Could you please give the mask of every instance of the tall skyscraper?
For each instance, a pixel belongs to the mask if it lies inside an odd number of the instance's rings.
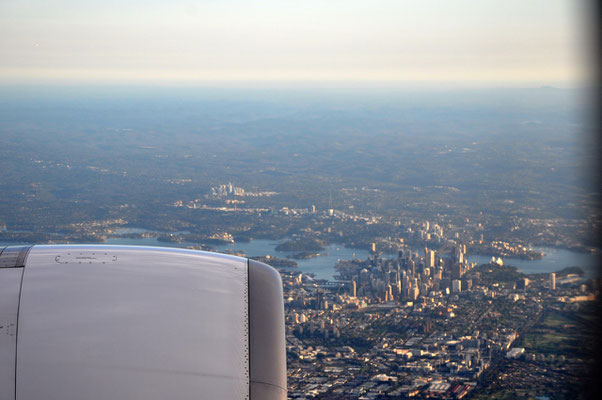
[[[431,268],[435,267],[436,257],[435,251],[431,250],[427,250],[426,254],[426,258],[425,263],[426,263],[426,267]]]
[[[456,263],[452,265],[451,272],[451,277],[455,279],[459,279],[462,277],[463,273],[463,271],[462,264],[458,263]]]
[[[550,288],[551,290],[555,290],[556,288],[556,274],[554,273],[550,273]]]
[[[526,290],[528,286],[529,282],[529,279],[527,278],[521,278],[517,283],[517,289],[520,290]]]

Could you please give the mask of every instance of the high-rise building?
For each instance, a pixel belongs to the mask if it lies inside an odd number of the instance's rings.
[[[388,286],[387,284],[387,289],[388,301],[393,301],[392,285],[391,287],[390,283]]]
[[[461,282],[459,279],[456,279],[452,280],[452,291],[453,293],[457,293],[461,292]]]
[[[451,270],[451,274],[452,278],[456,279],[460,279],[462,277],[463,273],[463,271],[462,264],[458,263],[454,263],[456,264],[453,264]]]
[[[527,278],[521,278],[517,283],[517,289],[520,290],[526,290],[526,287],[527,289],[529,283],[529,279]]]
[[[458,246],[452,248],[452,253],[451,251],[452,258],[452,262],[457,263],[461,263],[461,264],[465,262],[465,257],[466,249],[465,245],[461,244],[456,245]]]
[[[426,267],[427,267],[431,268],[435,266],[435,251],[431,250],[427,250],[426,253],[426,261],[425,259]]]
[[[551,290],[555,290],[556,288],[556,274],[554,273],[550,273],[550,288]]]
[[[322,309],[323,301],[322,303],[323,297],[323,293],[318,290],[316,293],[316,299],[315,308],[318,309]]]

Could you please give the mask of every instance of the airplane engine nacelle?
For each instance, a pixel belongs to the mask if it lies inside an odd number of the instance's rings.
[[[286,370],[284,316],[281,279],[277,271],[267,265],[244,258],[199,251],[153,247],[73,245],[38,245],[31,247],[0,247],[0,400],[74,400],[145,399],[269,400],[286,398]]]

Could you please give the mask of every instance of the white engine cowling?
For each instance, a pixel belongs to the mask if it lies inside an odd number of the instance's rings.
[[[157,247],[70,245],[41,245],[30,247],[6,247],[0,255],[0,324],[3,336],[0,342],[0,400],[77,399],[99,400],[118,399],[263,399],[286,399],[286,373],[284,317],[281,279],[276,271],[267,265],[244,258],[207,252]]]

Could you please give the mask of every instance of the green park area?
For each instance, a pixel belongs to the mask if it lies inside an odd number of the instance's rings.
[[[573,357],[581,355],[583,340],[581,336],[583,331],[580,327],[582,323],[577,315],[572,315],[551,309],[544,317],[542,322],[534,327],[531,331],[524,336],[519,346],[525,348],[526,353],[543,354],[545,355],[554,354],[558,356],[563,355],[567,357]]]
[[[495,379],[484,389],[475,394],[474,399],[495,399],[499,400],[512,399],[578,399],[585,398],[583,393],[587,383],[583,378],[587,375],[587,360],[592,359],[590,342],[593,336],[591,331],[593,314],[591,308],[584,307],[578,311],[549,308],[545,311],[540,321],[528,330],[513,346],[525,348],[525,356],[518,359],[502,359]]]

